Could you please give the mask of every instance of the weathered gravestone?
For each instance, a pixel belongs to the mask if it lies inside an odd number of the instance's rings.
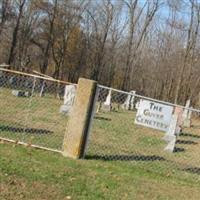
[[[70,114],[70,112],[72,108],[73,105],[76,92],[76,86],[74,85],[66,85],[65,88],[64,99],[64,103],[60,108],[60,113],[69,114]]]
[[[39,97],[40,95],[40,97],[44,96],[46,85],[47,85],[45,80],[41,80],[40,84],[41,86]]]
[[[176,139],[176,134],[175,136],[177,126],[178,116],[178,115],[173,114],[171,120],[170,125],[168,130],[163,138],[167,143],[168,141],[168,145],[167,145],[164,150],[169,152],[173,152],[175,147]]]
[[[191,123],[192,111],[190,109],[188,112],[188,116],[187,120],[186,120],[184,125],[186,126],[184,127],[191,127]],[[192,107],[191,106],[191,108],[192,108]]]
[[[135,107],[138,111],[139,108],[139,105],[142,100],[142,98],[140,101],[138,100],[135,105]]]
[[[126,110],[133,110],[134,108],[134,96],[136,93],[136,91],[130,91],[130,92],[127,97],[125,101],[122,105],[122,108]]]
[[[189,111],[190,103],[191,103],[190,99],[188,100],[187,100],[185,108],[183,114],[183,119],[184,121],[183,126],[186,127],[190,127],[191,123],[191,118],[190,120],[191,116],[191,113],[190,115],[190,119],[189,116]]]
[[[111,105],[111,98],[112,92],[110,89],[109,92],[104,103],[102,105],[102,110],[107,111],[111,111],[112,106]]]
[[[178,119],[177,120],[177,124],[175,133],[178,135],[181,133],[183,125],[184,120],[183,119],[183,108],[179,107],[176,107],[174,111],[174,114],[177,115]]]
[[[188,110],[187,116],[184,120],[184,127],[189,128],[191,127],[191,121],[192,111],[190,110]],[[192,107],[191,106],[191,108],[192,108]]]

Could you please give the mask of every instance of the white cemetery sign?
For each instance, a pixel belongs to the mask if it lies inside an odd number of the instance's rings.
[[[137,124],[152,128],[167,132],[166,131],[170,128],[169,127],[172,115],[173,109],[173,108],[174,107],[151,101],[145,100],[141,100],[143,101],[140,101],[138,110],[136,115],[135,122]]]

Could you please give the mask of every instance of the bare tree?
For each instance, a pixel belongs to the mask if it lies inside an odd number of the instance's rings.
[[[25,5],[26,0],[19,0],[17,1],[18,7],[17,5],[18,9],[18,14],[16,20],[16,24],[13,31],[12,38],[11,46],[8,58],[8,62],[7,62],[9,65],[12,64],[15,58],[15,50],[17,43],[18,37],[18,33],[20,25],[20,23],[23,13],[23,9]]]

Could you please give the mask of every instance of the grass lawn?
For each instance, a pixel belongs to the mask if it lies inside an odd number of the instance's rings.
[[[50,148],[55,149],[61,150],[65,131],[67,124],[68,117],[64,115],[59,113],[60,106],[63,104],[63,100],[56,98],[54,94],[47,93],[44,97],[39,97],[39,93],[34,93],[33,97],[29,98],[17,97],[11,94],[12,89],[6,88],[0,88],[0,137],[3,137],[16,140],[16,139],[24,142],[38,145]]]
[[[125,111],[120,109],[110,112],[96,114],[92,125],[88,148],[86,154],[86,159],[77,161],[68,159],[59,154],[14,145],[5,143],[0,144],[0,178],[1,182],[0,195],[0,199],[114,199],[190,199],[199,199],[200,192],[200,119],[193,117],[192,122],[192,127],[188,129],[184,129],[184,133],[178,137],[175,153],[169,153],[164,151],[166,144],[162,139],[165,133],[133,124],[134,122],[135,112]],[[59,113],[59,109],[64,101],[58,99],[52,94],[47,94],[41,98],[35,93],[32,98],[26,98],[16,97],[11,94],[11,90],[7,88],[0,88],[0,137],[4,137],[51,148],[61,150],[65,130],[67,126],[68,117]]]
[[[8,199],[12,200],[25,199],[29,200],[33,199],[37,200],[42,199],[57,199],[61,200],[68,199],[83,199],[87,200],[102,199],[117,199],[122,200],[131,199],[172,199],[176,200],[191,199],[199,199],[200,193],[200,184],[191,179],[183,180],[181,176],[174,176],[170,174],[162,174],[156,173],[139,168],[136,165],[125,162],[113,161],[89,160],[72,160],[62,157],[62,155],[50,152],[8,144],[0,144],[0,178],[1,182],[0,193],[0,199]]]

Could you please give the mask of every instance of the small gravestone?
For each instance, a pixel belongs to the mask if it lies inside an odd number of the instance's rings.
[[[126,110],[133,110],[134,108],[134,97],[136,93],[136,91],[130,91],[130,92],[127,97],[125,101],[122,105],[122,108]]]
[[[102,105],[102,109],[105,111],[109,111],[107,112],[111,111],[111,92],[113,91],[109,90],[109,92],[106,98],[106,100]]]
[[[17,97],[30,97],[31,96],[31,92],[25,91],[16,90],[12,90],[12,94]]]
[[[64,99],[64,103],[60,108],[60,113],[69,114],[71,110],[73,105],[76,92],[76,86],[74,85],[66,85],[65,88]]]
[[[45,92],[46,82],[43,80],[41,83],[41,87],[39,96],[42,97],[43,97]]]

